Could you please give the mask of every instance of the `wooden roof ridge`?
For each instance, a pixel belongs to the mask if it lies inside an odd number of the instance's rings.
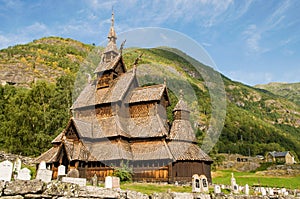
[[[181,98],[181,100],[180,98],[177,104],[176,104],[173,110],[173,112],[178,111],[183,111],[190,112],[190,111],[185,101]]]
[[[123,60],[122,55],[121,53],[117,53],[119,54],[111,61],[106,63],[102,61],[100,61],[97,67],[94,71],[94,73],[99,73],[115,69],[117,67],[117,63],[120,61],[121,61],[123,66],[124,66],[124,70],[126,73],[126,68]]]
[[[33,163],[37,163],[37,164],[43,161],[48,162],[54,162],[57,158],[58,152],[60,147],[56,146],[58,147],[51,147],[50,149],[43,153],[39,156],[33,160]]]
[[[64,130],[56,136],[51,142],[51,144],[54,144],[61,143],[62,139],[62,138],[64,134],[63,131],[64,133]]]
[[[177,120],[174,120],[170,129],[170,133],[168,137],[169,139],[174,140],[179,140],[192,142],[196,142],[196,137],[193,129],[189,120],[181,120],[175,119]]]
[[[175,158],[172,154],[169,147],[166,142],[165,139],[163,141],[168,153],[170,157],[170,159],[175,160]]]
[[[159,101],[162,97],[165,91],[166,92],[167,92],[166,85],[164,84],[155,84],[157,85],[153,85],[142,87],[137,87],[131,92],[129,100],[129,103],[134,103],[152,101]],[[167,100],[169,102],[168,94],[166,94]]]
[[[207,155],[197,144],[189,142],[185,142],[173,140],[169,142],[168,145],[173,156],[175,161],[194,160],[210,162],[214,162],[213,161],[210,156]]]

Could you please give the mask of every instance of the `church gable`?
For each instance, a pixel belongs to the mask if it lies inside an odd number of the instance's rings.
[[[68,139],[75,140],[79,140],[79,135],[74,122],[72,118],[69,122],[69,123],[66,129],[65,128],[64,136]]]

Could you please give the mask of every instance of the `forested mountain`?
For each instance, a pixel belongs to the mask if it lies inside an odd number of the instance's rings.
[[[299,105],[300,105],[300,82],[298,83],[285,83],[274,82],[267,84],[263,84],[257,85],[254,87],[266,90],[290,100],[290,101],[294,102]]]
[[[100,57],[100,50],[92,51],[96,48],[70,39],[51,37],[40,39],[25,45],[18,45],[0,51],[0,66],[1,74],[0,78],[2,82],[17,83],[13,86],[8,84],[0,86],[0,149],[19,154],[35,156],[43,152],[51,145],[51,140],[63,130],[71,115],[69,109],[72,103],[72,94],[80,84],[73,85],[80,66],[84,68],[82,82],[87,80],[85,74],[89,73],[93,79],[92,71]],[[300,106],[289,99],[264,90],[244,85],[222,76],[225,87],[227,106],[225,124],[218,142],[214,151],[256,155],[275,150],[289,150],[300,156]],[[137,69],[141,77],[140,84],[152,82],[163,82],[163,78],[158,78],[154,75],[148,74],[147,69],[154,71],[157,75],[168,75],[168,85],[181,80],[174,76],[170,69],[184,77],[193,89],[198,101],[200,113],[194,118],[200,145],[208,127],[211,115],[210,94],[206,83],[201,75],[194,67],[196,65],[210,71],[213,75],[214,70],[194,60],[187,55],[175,49],[166,48],[140,49],[124,49],[124,61],[129,70],[138,56],[143,53]],[[171,106],[167,114],[171,116],[171,111],[177,99],[170,89]]]

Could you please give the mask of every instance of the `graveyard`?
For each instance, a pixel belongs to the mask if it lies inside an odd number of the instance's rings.
[[[64,165],[59,166],[58,179],[52,179],[52,171],[47,168],[45,162],[41,162],[37,170],[32,172],[32,168],[27,161],[25,165],[22,157],[15,156],[13,161],[3,159],[0,163],[0,169],[1,191],[0,197],[10,197],[18,195],[21,198],[42,197],[47,198],[52,198],[56,195],[62,195],[66,194],[69,196],[86,196],[90,194],[98,198],[104,198],[108,196],[111,198],[127,198],[130,193],[133,198],[156,198],[162,198],[168,195],[172,198],[188,197],[213,198],[218,196],[223,197],[232,196],[236,198],[243,197],[248,197],[248,198],[260,196],[279,197],[299,197],[300,193],[300,176],[269,176],[256,172],[244,172],[226,169],[222,169],[212,172],[212,184],[208,183],[207,178],[203,175],[193,175],[191,179],[191,183],[181,184],[176,183],[171,184],[165,183],[127,182],[120,182],[119,177],[110,176],[106,177],[105,181],[99,181],[95,175],[90,181],[84,178],[79,178],[78,173],[73,170],[66,175]]]

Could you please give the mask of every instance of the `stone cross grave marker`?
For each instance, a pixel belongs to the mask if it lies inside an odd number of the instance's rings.
[[[0,163],[0,180],[7,181],[11,181],[11,178],[13,170],[13,163],[7,160],[6,160]]]
[[[21,169],[22,162],[21,161],[19,158],[16,158],[15,162],[14,160],[13,171],[14,172],[18,173]]]
[[[234,185],[236,185],[236,178],[235,180],[234,175],[235,174],[231,173],[232,177],[231,178],[231,190],[234,190]]]
[[[246,183],[244,191],[245,195],[249,195],[249,185],[247,184]]]
[[[96,174],[97,173],[95,173],[92,179],[92,184],[93,186],[97,186],[98,184],[98,178]]]
[[[65,176],[66,175],[65,170],[65,166],[64,165],[60,165],[58,168],[58,176]]]
[[[17,177],[18,180],[30,180],[31,178],[31,174],[30,176],[31,171],[27,168],[22,168],[24,169],[19,170]]]

